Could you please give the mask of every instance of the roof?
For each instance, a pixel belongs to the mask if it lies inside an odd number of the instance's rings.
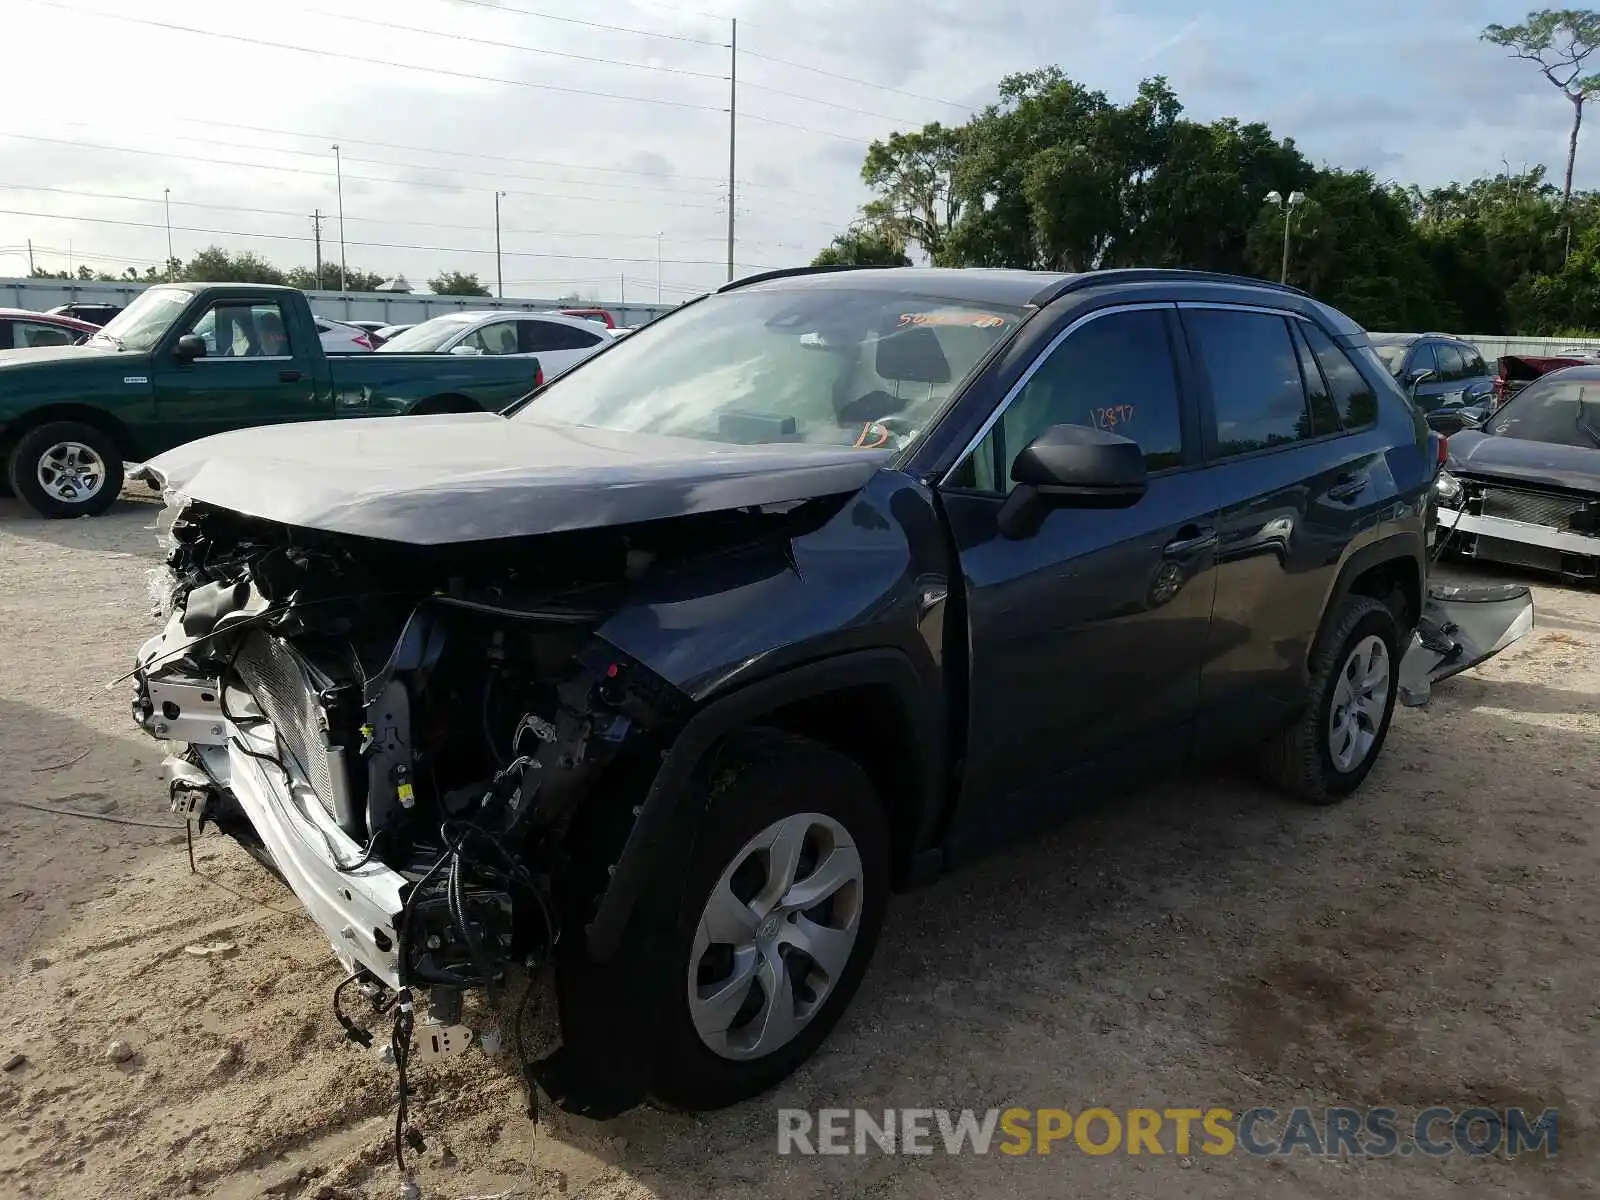
[[[1088,292],[1103,287],[1166,285],[1222,285],[1289,295],[1316,304],[1305,291],[1282,283],[1210,271],[1169,268],[1109,268],[1075,273],[995,268],[877,268],[827,267],[779,269],[727,284],[717,291],[746,290],[852,290],[868,287],[878,291],[940,298],[953,301],[1044,307],[1072,292]],[[1336,311],[1315,305],[1331,314]]]
[[[95,332],[99,327],[90,322],[83,321],[63,314],[48,313],[18,308],[0,308],[0,319],[18,319],[33,320],[42,323],[59,325],[85,332]]]
[[[444,313],[428,318],[427,322],[452,321],[465,325],[483,321],[517,318],[536,318],[591,331],[597,326],[598,322],[584,318],[568,316],[558,311],[534,310],[487,310],[465,309],[456,312]]]
[[[913,295],[932,295],[951,300],[1024,306],[1044,290],[1072,277],[1066,273],[1020,270],[1004,268],[865,268],[840,270],[807,270],[766,273],[735,282],[720,290],[853,290],[863,288]]]

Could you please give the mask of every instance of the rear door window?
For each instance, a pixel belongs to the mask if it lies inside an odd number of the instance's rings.
[[[1189,309],[1182,314],[1191,349],[1210,386],[1215,430],[1211,439],[1212,457],[1224,458],[1290,445],[1316,436],[1297,354],[1285,317],[1240,309]]]
[[[1439,378],[1443,381],[1450,382],[1459,381],[1467,376],[1467,359],[1460,349],[1452,345],[1441,343],[1434,347],[1438,364]]]
[[[599,343],[606,336],[598,330],[592,332],[558,322],[538,320],[522,320],[517,323],[519,344],[522,353],[553,352],[557,351],[587,349]]]
[[[1303,335],[1305,322],[1296,321],[1289,323],[1293,332],[1312,423],[1312,436],[1321,436],[1340,431],[1341,423],[1328,382]]]
[[[1348,431],[1366,428],[1377,420],[1377,397],[1372,387],[1343,350],[1317,325],[1299,321],[1298,326],[1327,380],[1343,428]]]

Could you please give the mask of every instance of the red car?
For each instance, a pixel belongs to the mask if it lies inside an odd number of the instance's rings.
[[[0,351],[40,347],[72,345],[100,328],[94,324],[73,318],[19,309],[0,309]]]
[[[609,311],[602,308],[571,308],[559,310],[561,314],[586,319],[604,324],[608,329],[617,327],[614,318]]]

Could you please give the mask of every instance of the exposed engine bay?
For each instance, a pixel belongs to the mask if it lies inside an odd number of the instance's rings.
[[[787,537],[823,503],[700,514],[634,526],[428,548],[300,529],[174,498],[162,518],[166,563],[152,581],[153,599],[166,627],[139,650],[132,709],[142,729],[175,745],[166,765],[174,810],[231,835],[289,884],[330,939],[333,950],[377,1007],[411,1016],[410,989],[431,989],[439,1012],[459,1011],[462,990],[500,987],[511,972],[536,972],[549,962],[563,934],[579,943],[666,745],[686,714],[686,698],[594,632],[645,575]],[[356,1041],[370,1041],[338,1009],[336,1014]]]

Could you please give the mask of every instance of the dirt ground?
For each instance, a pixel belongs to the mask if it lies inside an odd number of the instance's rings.
[[[413,1121],[427,1140],[419,1176],[424,1196],[742,1197],[1125,1196],[1581,1196],[1600,1186],[1594,1153],[1600,1109],[1600,831],[1597,784],[1600,593],[1538,586],[1539,629],[1487,667],[1441,687],[1429,709],[1398,714],[1385,757],[1360,796],[1330,811],[1291,806],[1225,773],[1147,793],[894,903],[877,959],[850,1013],[817,1058],[771,1097],[699,1118],[641,1110],[603,1126],[549,1111],[533,1126],[506,1065],[475,1050],[445,1066],[417,1067]],[[0,500],[0,1062],[26,1057],[0,1075],[0,1196],[397,1196],[399,1179],[390,1157],[394,1072],[341,1036],[328,1002],[340,974],[324,940],[279,885],[214,833],[199,842],[193,875],[157,779],[158,748],[131,728],[126,684],[108,688],[151,628],[144,583],[154,553],[154,504],[128,500],[99,521],[40,522]],[[1048,1156],[779,1157],[775,1111],[781,1107],[1276,1107],[1345,1104],[1560,1107],[1559,1156],[1354,1159],[1085,1155],[1068,1146]],[[168,826],[155,828],[70,819],[14,806],[16,801]],[[237,952],[200,957],[185,948],[220,940]],[[107,1054],[115,1039],[133,1052],[124,1062]]]

